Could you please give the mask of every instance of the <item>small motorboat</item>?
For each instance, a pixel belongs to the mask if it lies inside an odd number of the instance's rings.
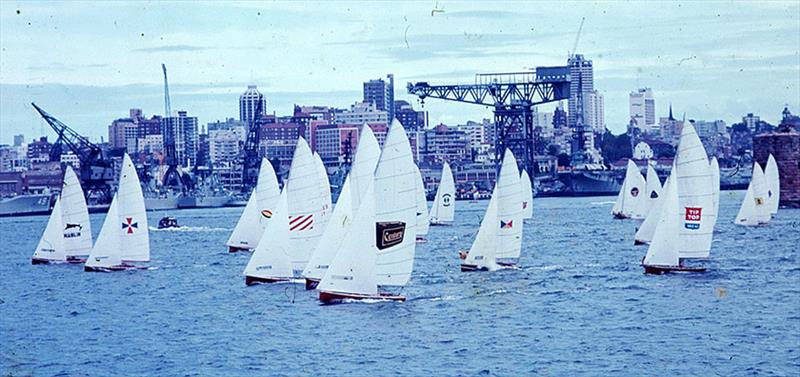
[[[176,228],[180,227],[178,223],[176,218],[169,216],[165,216],[160,219],[158,225],[158,229]]]

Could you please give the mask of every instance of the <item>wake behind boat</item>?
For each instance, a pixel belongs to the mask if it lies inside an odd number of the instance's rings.
[[[96,242],[84,266],[85,271],[105,272],[135,269],[147,269],[147,266],[138,266],[131,263],[150,261],[149,230],[141,185],[135,168],[129,156],[125,154],[123,160],[122,169],[120,173],[119,188],[113,199]]]

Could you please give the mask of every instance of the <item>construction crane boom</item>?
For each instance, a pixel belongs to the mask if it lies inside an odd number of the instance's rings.
[[[576,35],[572,50],[569,53],[569,58],[573,57],[577,50],[578,43],[580,38],[585,19],[585,17],[582,17],[580,25]]]
[[[474,84],[444,85],[431,85],[426,82],[408,83],[407,87],[408,93],[418,96],[423,103],[426,98],[435,98],[451,101],[468,103],[493,107],[495,117],[495,154],[501,157],[505,148],[510,148],[532,177],[534,176],[535,131],[533,125],[533,108],[537,105],[570,98],[570,80],[568,67],[540,67],[534,71],[507,73],[481,74],[476,75]],[[495,162],[499,169],[499,158]]]
[[[102,202],[111,201],[110,184],[114,178],[113,164],[105,158],[103,151],[100,147],[92,143],[86,138],[33,103],[30,103],[40,115],[50,126],[59,137],[51,152],[50,159],[58,162],[62,151],[61,144],[65,144],[72,153],[76,155],[80,162],[79,172],[83,188],[87,199],[91,196]]]
[[[167,169],[163,177],[162,184],[166,187],[180,188],[183,191],[187,189],[186,184],[179,171],[174,134],[179,131],[178,119],[171,116],[171,105],[166,66],[162,62],[162,68],[164,80],[164,91],[165,113],[163,118],[163,141],[165,158]]]

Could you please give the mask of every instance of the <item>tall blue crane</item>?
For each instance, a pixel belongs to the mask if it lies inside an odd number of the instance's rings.
[[[567,99],[570,95],[570,79],[568,67],[537,67],[536,70],[523,72],[476,74],[474,84],[432,85],[426,82],[408,83],[407,87],[408,93],[419,97],[423,104],[426,97],[493,107],[495,126],[495,153],[500,157],[506,148],[510,148],[521,162],[532,178],[535,174],[534,163],[535,147],[538,139],[533,126],[533,110],[536,105]],[[496,158],[496,165],[499,169],[500,158]]]

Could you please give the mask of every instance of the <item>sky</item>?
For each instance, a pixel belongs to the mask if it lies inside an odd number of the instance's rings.
[[[629,121],[628,94],[640,87],[652,87],[658,116],[666,116],[670,103],[677,117],[735,122],[751,112],[776,125],[785,106],[800,114],[800,1],[616,2],[458,2],[454,1],[310,2],[18,2],[0,0],[0,143],[11,143],[13,135],[24,133],[27,141],[41,134],[55,136],[29,104],[33,102],[92,140],[107,139],[107,127],[114,119],[126,117],[130,108],[141,108],[146,115],[164,114],[162,63],[168,68],[172,108],[198,117],[201,125],[230,117],[238,118],[238,96],[252,83],[266,96],[269,114],[291,115],[293,104],[346,107],[362,99],[362,82],[394,73],[396,99],[406,99],[418,109],[422,105],[405,91],[406,82],[426,81],[432,84],[473,83],[475,73],[524,71],[539,66],[565,65],[582,19],[586,19],[575,50],[594,62],[595,88],[604,95],[606,124],[614,133],[621,133]],[[423,104],[431,123],[454,125],[493,116],[488,107],[429,99]],[[551,111],[554,104],[540,105],[540,111]]]

